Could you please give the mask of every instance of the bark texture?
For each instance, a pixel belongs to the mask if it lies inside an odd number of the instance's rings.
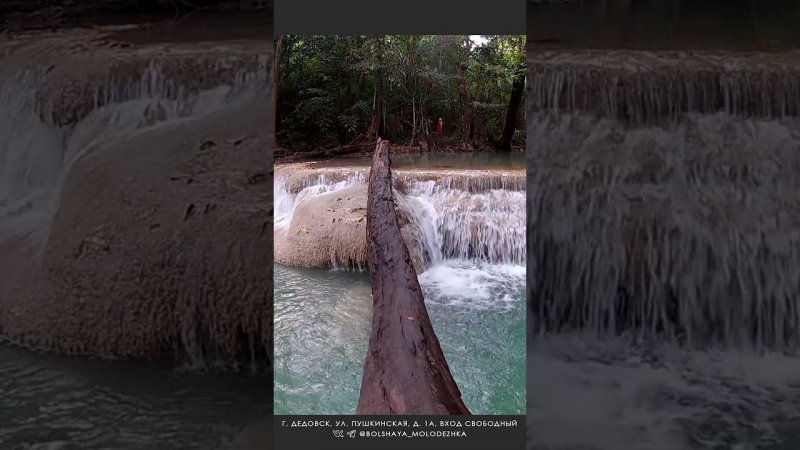
[[[452,376],[427,312],[422,293],[408,250],[402,238],[394,203],[388,141],[378,139],[369,179],[367,217],[368,260],[373,296],[373,324],[357,410],[357,414],[465,415],[471,413],[462,401],[460,391]]]
[[[516,129],[517,116],[525,89],[526,72],[524,63],[518,68],[517,73],[512,85],[512,89],[505,121],[503,132],[497,146],[498,150],[503,150],[507,151],[511,150],[511,146],[514,133]]]

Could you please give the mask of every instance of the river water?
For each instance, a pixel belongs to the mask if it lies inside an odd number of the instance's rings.
[[[258,374],[214,372],[205,372],[189,366],[180,367],[165,363],[145,364],[129,362],[113,362],[38,353],[6,344],[0,344],[0,447],[11,449],[232,449],[243,448],[242,436],[250,427],[265,426],[257,420],[270,414],[271,387],[268,378]],[[262,445],[268,445],[269,440],[264,438]]]
[[[800,258],[799,174],[800,126],[797,108],[800,71],[797,52],[773,53],[712,51],[556,50],[529,54],[528,176],[530,325],[528,395],[529,449],[784,449],[800,447],[800,288],[796,272]]]
[[[396,200],[407,207],[423,236],[421,244],[430,260],[429,266],[419,277],[432,323],[464,400],[474,414],[523,414],[525,410],[525,315],[524,190],[489,188],[482,169],[510,169],[520,181],[525,173],[519,168],[524,161],[521,154],[503,156],[393,157],[396,178],[404,179],[406,186]],[[363,271],[299,268],[275,264],[275,414],[353,414],[356,409],[371,326],[372,304],[369,276]],[[366,160],[351,160],[348,165],[353,174],[344,180],[321,177],[313,178],[299,193],[288,193],[278,169],[275,184],[276,228],[290,224],[294,207],[305,199],[365,182]],[[449,183],[447,176],[434,180],[414,180],[417,172],[431,169],[456,172],[461,183]],[[342,167],[339,160],[331,166]],[[474,179],[463,181],[473,173]]]

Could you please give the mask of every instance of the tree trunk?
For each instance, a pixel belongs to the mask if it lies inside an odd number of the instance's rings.
[[[394,203],[388,141],[378,140],[369,177],[367,211],[368,262],[373,296],[373,311],[372,330],[363,374],[357,414],[465,415],[471,413],[461,399],[461,393],[452,376],[429,318],[422,293],[408,250],[401,236]]]
[[[339,156],[348,155],[365,152],[366,153],[369,149],[369,145],[363,144],[353,144],[349,145],[341,145],[331,148],[325,148],[316,150],[302,151],[292,154],[290,160],[311,160],[325,158],[331,158]]]
[[[384,107],[385,103],[383,97],[383,71],[380,67],[376,70],[375,81],[375,85],[373,101],[373,109],[372,120],[368,134],[373,138],[386,138],[385,127],[385,114]]]
[[[417,109],[418,86],[417,85],[418,77],[416,65],[416,48],[419,37],[417,36],[409,36],[409,73],[411,78],[410,82],[412,87],[408,89],[412,100],[412,126],[411,145],[413,146],[418,145],[419,140],[418,132]]]
[[[472,101],[467,82],[466,73],[468,65],[465,61],[459,65],[458,73],[459,79],[459,87],[462,105],[462,142],[466,148],[472,148],[473,141],[472,138],[472,125],[473,121],[472,106]]]
[[[273,59],[274,70],[273,73],[273,110],[276,115],[274,123],[279,123],[279,117],[277,117],[279,91],[281,72],[281,63],[283,52],[283,37],[279,35],[275,43],[275,47]],[[273,140],[273,149],[278,148],[277,138],[277,134],[274,129],[272,134]]]
[[[362,70],[359,74],[359,78],[356,90],[356,94],[354,98],[356,103],[357,102],[361,100],[364,93],[364,89],[365,85],[366,75],[365,71]]]
[[[511,151],[511,143],[516,127],[518,110],[519,110],[523,94],[524,95],[526,74],[525,65],[523,64],[518,69],[517,75],[513,82],[509,104],[505,120],[503,132],[498,142],[497,150]]]
[[[416,105],[415,100],[416,99],[412,98],[412,131],[411,144],[412,146],[417,144],[417,134],[416,113]]]

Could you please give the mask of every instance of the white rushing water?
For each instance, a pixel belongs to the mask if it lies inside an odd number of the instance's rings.
[[[298,192],[293,194],[287,189],[286,178],[276,175],[274,183],[274,227],[276,230],[285,228],[289,226],[296,206],[304,200],[316,196],[327,193],[333,192],[361,184],[366,183],[365,173],[362,171],[355,171],[348,173],[342,177],[331,179],[327,177],[323,174],[306,182],[303,188]]]
[[[751,117],[781,118],[800,114],[800,82],[797,77],[797,69],[800,58],[799,51],[776,53],[711,52],[698,51],[686,52],[618,51],[616,50],[573,52],[542,52],[530,61],[529,109],[540,111],[590,111],[607,118],[616,118],[635,123],[662,123],[666,120],[676,120],[686,112],[709,113],[723,112],[734,116]]]
[[[399,205],[404,206],[411,212],[411,218],[423,239],[425,250],[434,264],[447,260],[468,261],[491,264],[511,264],[524,265],[525,259],[525,191],[494,189],[478,192],[474,192],[442,185],[436,181],[411,182],[406,194],[399,197]]]
[[[630,130],[617,123],[582,116],[540,117],[537,149],[540,160],[530,169],[531,181],[539,186],[532,196],[531,218],[536,234],[531,239],[536,288],[549,295],[534,297],[537,328],[554,329],[578,327],[613,334],[633,328],[645,333],[662,333],[697,343],[797,346],[800,312],[796,302],[800,284],[794,272],[800,257],[800,205],[797,150],[800,146],[800,127],[795,119],[780,121],[748,120],[719,114],[688,117],[686,122],[669,128],[647,127]],[[567,128],[571,137],[560,138]]]
[[[459,183],[455,183],[446,175],[437,180],[417,179],[412,171],[395,174],[396,179],[402,179],[402,189],[396,189],[396,199],[399,210],[407,211],[427,267],[433,267],[444,263],[475,267],[506,266],[525,266],[525,191],[488,187],[478,174],[472,182],[464,180],[463,173],[459,178]],[[336,176],[328,176],[324,174],[311,178],[294,194],[287,187],[287,178],[278,174],[275,180],[275,228],[279,230],[289,226],[296,206],[307,199],[366,183],[366,170],[344,170]],[[503,273],[516,273],[512,270]]]
[[[525,286],[525,191],[494,189],[476,192],[450,187],[447,182],[422,181],[409,183],[406,194],[398,196],[398,206],[407,208],[420,240],[428,269],[419,276],[420,284],[435,298],[450,304],[482,309],[501,309],[514,308],[519,299],[512,294],[514,286]]]
[[[614,51],[610,52],[557,52],[532,58],[531,66],[539,70],[532,80],[528,119],[529,277],[531,340],[529,344],[529,447],[621,449],[796,448],[800,421],[798,359],[800,340],[800,194],[800,122],[796,108],[800,75],[797,54],[730,55]]]

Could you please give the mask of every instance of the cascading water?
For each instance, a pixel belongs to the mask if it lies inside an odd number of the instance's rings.
[[[400,185],[397,201],[399,208],[407,214],[422,252],[426,255],[426,264],[431,265],[448,260],[473,263],[525,265],[525,237],[524,233],[525,193],[521,188],[522,173],[511,175],[486,172],[441,173],[433,180],[413,172],[397,171],[396,180]],[[296,205],[310,198],[365,184],[368,176],[367,169],[339,169],[332,175],[321,174],[307,177],[299,182],[290,180],[292,169],[286,170],[290,175],[283,175],[279,168],[274,184],[275,200],[275,229],[282,230],[290,225]]]
[[[274,210],[275,224],[275,229],[280,229],[284,228],[290,224],[293,214],[295,205],[301,202],[305,199],[326,193],[334,192],[349,187],[365,183],[366,179],[362,170],[347,174],[340,178],[331,179],[323,174],[318,177],[303,182],[299,192],[292,193],[287,185],[287,179],[279,175],[275,176],[274,187],[274,200],[275,206]]]
[[[529,287],[531,324],[529,403],[530,444],[535,448],[558,448],[584,445],[599,448],[722,448],[734,442],[761,447],[788,441],[799,428],[800,410],[781,400],[796,397],[798,332],[800,324],[800,283],[794,269],[800,261],[800,199],[797,195],[800,141],[799,111],[800,61],[796,53],[756,54],[719,53],[633,52],[554,52],[528,57],[531,74],[528,126]],[[768,377],[753,376],[752,364],[774,372]],[[574,404],[584,415],[568,418],[574,409],[554,404]],[[739,420],[744,415],[756,422],[746,426]],[[588,423],[595,414],[602,422]],[[554,426],[559,420],[570,427]]]
[[[431,169],[422,166],[394,168],[396,202],[405,239],[416,265],[432,321],[450,366],[466,402],[473,412],[515,414],[524,412],[524,368],[525,198],[523,170],[497,170]],[[370,327],[371,297],[368,277],[361,273],[293,268],[276,264],[276,389],[276,413],[349,413],[355,411]],[[275,193],[276,215],[276,248],[293,233],[303,234],[321,219],[307,213],[295,215],[306,203],[325,198],[329,209],[358,197],[366,205],[367,168],[339,167],[299,167],[291,165],[276,168]],[[350,219],[357,231],[363,208],[349,204],[343,217],[324,218],[329,227]],[[347,235],[366,241],[366,233]],[[336,267],[335,261],[325,262],[325,267]],[[326,253],[327,249],[319,248],[312,251]]]
[[[56,128],[47,126],[38,115],[34,107],[37,77],[28,70],[22,70],[16,76],[5,74],[0,79],[0,101],[4,106],[0,112],[0,198],[0,225],[5,235],[12,239],[22,237],[36,229],[36,223],[41,220],[41,205],[54,182],[59,178],[60,170],[64,160],[63,133]]]
[[[253,97],[253,91],[266,82],[267,57],[257,57],[245,62],[239,56],[227,57],[222,54],[211,62],[217,68],[226,68],[230,75],[203,89],[169,75],[170,67],[162,67],[161,57],[143,58],[141,70],[129,69],[120,74],[114,74],[114,68],[104,77],[82,80],[84,97],[77,99],[69,106],[63,106],[64,100],[46,97],[49,83],[47,72],[57,65],[69,65],[69,60],[63,55],[64,39],[53,38],[18,49],[6,58],[0,73],[0,100],[3,104],[0,140],[0,231],[6,236],[38,234],[42,237],[47,233],[47,220],[57,207],[59,187],[74,162],[88,153],[104,147],[101,141],[130,138],[137,133],[146,133],[163,124],[200,117],[219,111],[232,103]]]
[[[242,318],[236,331],[228,332],[224,310],[200,310],[200,292],[183,290],[186,296],[196,296],[196,303],[180,310],[181,290],[167,292],[176,275],[168,274],[170,249],[163,249],[161,276],[149,277],[142,271],[133,296],[123,279],[137,275],[134,265],[147,258],[149,250],[139,242],[135,258],[122,258],[125,244],[136,246],[134,235],[121,233],[110,252],[119,266],[97,269],[87,257],[53,257],[57,235],[79,243],[86,235],[84,230],[65,227],[63,214],[74,213],[87,223],[103,219],[109,227],[136,222],[140,217],[116,218],[88,202],[76,211],[73,195],[82,188],[98,186],[126,161],[140,168],[154,159],[151,173],[165,167],[180,146],[205,137],[211,121],[226,125],[239,134],[235,121],[246,123],[252,102],[264,100],[263,91],[270,83],[271,54],[262,43],[211,42],[104,48],[102,32],[79,30],[49,34],[2,38],[0,68],[0,335],[0,447],[17,448],[33,446],[96,448],[196,448],[209,445],[236,449],[236,436],[247,422],[270,413],[270,391],[259,377],[240,373],[209,375],[168,364],[91,361],[80,358],[41,354],[11,345],[4,339],[58,352],[162,358],[164,346],[191,369],[217,363],[248,363],[249,356],[232,362],[220,341],[235,333],[255,358],[256,339]],[[131,194],[147,177],[131,169],[129,178],[114,180]],[[257,137],[243,134],[236,136],[239,154],[244,156]],[[86,162],[119,155],[121,163],[87,167]],[[166,206],[168,197],[151,190],[149,206]],[[164,296],[134,294],[160,282]],[[75,176],[76,167],[93,176],[98,180]],[[40,295],[52,282],[58,295]],[[84,290],[59,288],[88,281]],[[116,284],[107,291],[107,272]],[[128,199],[123,196],[117,208],[123,210]],[[102,303],[94,302],[96,293],[101,291]],[[199,255],[186,244],[181,249]],[[191,265],[179,267],[189,275]],[[225,311],[234,305],[225,299]],[[107,192],[91,192],[97,198]],[[196,235],[195,244],[206,238]]]
[[[577,54],[565,52],[543,52],[533,63],[529,92],[530,108],[538,111],[591,112],[607,118],[621,119],[628,122],[662,124],[666,121],[679,119],[686,113],[724,113],[745,117],[780,118],[800,115],[800,83],[796,76],[797,65],[800,60],[800,52],[768,53],[745,53],[614,51],[596,51]]]
[[[411,219],[419,231],[425,252],[430,255],[431,263],[436,264],[446,260],[467,261],[490,264],[504,264],[525,265],[525,237],[524,233],[525,201],[525,192],[494,189],[478,193],[448,187],[445,179],[442,187],[435,181],[412,182],[398,202],[409,210]]]

